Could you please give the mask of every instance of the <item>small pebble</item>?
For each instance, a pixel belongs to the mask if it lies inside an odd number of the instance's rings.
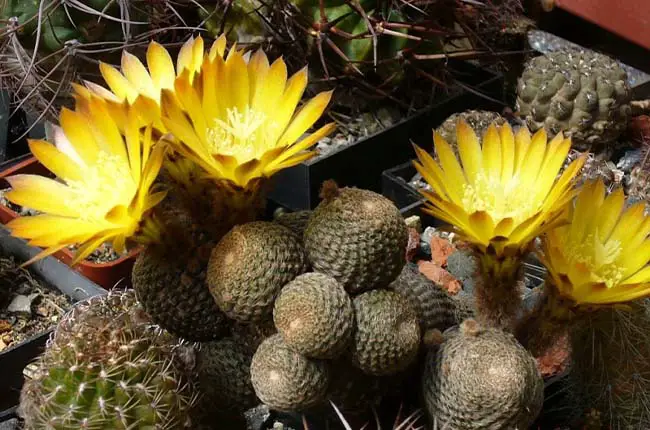
[[[642,153],[641,149],[630,150],[625,152],[624,156],[620,159],[616,165],[616,167],[628,175],[632,170],[632,168],[642,161]]]
[[[11,418],[11,419],[1,422],[0,423],[0,430],[19,430],[20,428],[20,423],[18,419],[16,418]]]
[[[247,430],[258,430],[262,428],[265,422],[269,419],[270,415],[270,411],[267,405],[260,405],[256,407],[251,409],[250,409],[244,413],[245,418],[247,423]]]
[[[19,294],[15,296],[7,308],[7,312],[18,313],[22,313],[31,314],[31,303],[41,294],[34,293],[27,296]]]
[[[44,317],[48,317],[50,313],[50,311],[47,307],[43,306],[38,306],[35,313],[39,316]]]
[[[421,249],[425,254],[430,255],[431,253],[431,249],[430,244],[433,237],[436,233],[436,229],[432,227],[426,227],[420,238],[420,245]]]

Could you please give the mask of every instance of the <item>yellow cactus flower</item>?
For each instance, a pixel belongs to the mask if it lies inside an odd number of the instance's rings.
[[[151,127],[140,128],[137,113],[133,108],[125,110],[124,134],[120,132],[118,121],[110,113],[105,100],[91,96],[86,109],[74,111],[64,108],[60,115],[61,128],[55,127],[54,144],[41,140],[29,140],[29,146],[34,156],[55,175],[56,179],[35,175],[22,174],[7,177],[11,190],[5,195],[10,202],[39,211],[40,215],[19,217],[8,223],[7,227],[13,236],[30,240],[28,244],[46,249],[25,264],[29,264],[70,245],[80,244],[73,265],[82,260],[103,243],[109,241],[118,252],[123,252],[130,237],[144,244],[158,239],[155,224],[144,222],[145,214],[165,197],[165,192],[151,192],[152,185],[161,167],[165,151],[164,145],[153,143]]]
[[[189,70],[185,70],[175,82],[174,92],[163,88],[162,94],[163,123],[178,143],[176,149],[203,168],[211,178],[221,180],[240,188],[257,188],[260,179],[270,176],[280,170],[297,164],[313,156],[314,151],[306,151],[320,139],[335,130],[333,124],[326,125],[299,141],[303,135],[322,115],[331,98],[331,92],[322,92],[311,99],[299,110],[295,112],[307,85],[307,68],[302,69],[287,80],[287,66],[281,58],[270,64],[266,54],[260,50],[248,58],[233,46],[225,59],[220,55],[207,55],[195,79]]]
[[[427,200],[426,212],[452,225],[463,239],[472,244],[484,253],[490,251],[499,256],[513,256],[526,251],[535,237],[562,222],[563,209],[575,194],[571,181],[585,162],[584,156],[571,163],[558,179],[558,174],[567,156],[571,142],[560,133],[549,142],[543,128],[531,136],[526,128],[522,127],[515,136],[510,126],[506,124],[498,129],[493,123],[483,137],[482,146],[472,128],[461,120],[457,126],[457,139],[461,165],[450,146],[439,133],[435,133],[434,142],[439,161],[420,148],[415,148],[419,161],[414,163],[417,170],[432,188],[432,192],[422,191]]]
[[[190,81],[200,69],[204,54],[204,42],[200,36],[196,38],[192,37],[185,42],[181,48],[176,63],[176,68],[168,51],[161,45],[154,41],[150,42],[146,53],[147,69],[135,55],[123,50],[121,61],[121,71],[106,63],[100,62],[100,72],[111,91],[91,82],[86,82],[87,89],[100,97],[120,101],[126,101],[131,104],[140,96],[144,96],[160,104],[160,96],[163,89],[173,90],[176,77],[188,70]],[[210,55],[214,56],[225,50],[226,42],[225,35],[216,40]]]
[[[650,296],[650,241],[648,237],[650,230],[650,217],[644,214],[645,206],[642,201],[624,209],[625,197],[621,187],[607,195],[604,183],[599,180],[585,185],[569,209],[570,224],[558,227],[548,232],[542,239],[541,259],[547,268],[551,282],[561,297],[568,299],[578,305],[599,305],[619,303]]]

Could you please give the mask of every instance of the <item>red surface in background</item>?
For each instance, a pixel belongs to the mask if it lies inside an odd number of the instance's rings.
[[[645,48],[650,50],[650,0],[555,0],[555,6],[581,17],[598,25]]]

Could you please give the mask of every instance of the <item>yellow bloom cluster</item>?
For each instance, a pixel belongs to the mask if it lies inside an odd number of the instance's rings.
[[[560,171],[572,143],[560,133],[547,143],[547,134],[541,129],[532,136],[524,126],[514,135],[510,126],[491,126],[483,137],[481,145],[475,132],[462,120],[457,126],[459,161],[449,144],[437,133],[434,138],[437,161],[425,151],[416,147],[418,160],[414,165],[433,190],[423,191],[427,204],[425,211],[452,225],[463,239],[472,244],[479,254],[493,254],[497,259],[522,255],[531,249],[535,238],[540,237],[543,245],[539,254],[549,273],[549,282],[559,295],[577,305],[593,305],[617,303],[650,296],[650,218],[644,212],[644,204],[638,203],[624,210],[625,197],[621,188],[607,195],[604,184],[599,180],[576,190],[572,180],[584,165],[585,155],[572,162],[560,175]]]
[[[32,262],[72,244],[82,244],[74,262],[84,259],[103,242],[112,241],[117,251],[124,250],[129,239],[146,243],[157,240],[155,228],[145,223],[149,211],[164,198],[164,193],[151,190],[169,149],[186,157],[174,166],[181,172],[191,168],[187,163],[194,163],[204,169],[205,176],[230,182],[236,187],[245,188],[256,179],[268,177],[280,170],[295,165],[315,154],[308,149],[334,129],[332,124],[325,125],[307,137],[302,137],[322,115],[331,98],[331,92],[320,93],[299,108],[307,83],[307,69],[302,70],[288,78],[286,65],[281,58],[270,64],[266,54],[260,50],[252,55],[232,47],[226,56],[226,38],[221,36],[206,53],[202,37],[189,39],[181,48],[175,66],[168,51],[156,42],[151,42],[146,55],[148,69],[133,55],[124,51],[120,70],[102,63],[99,69],[109,89],[90,82],[74,85],[75,110],[63,109],[53,143],[41,140],[29,142],[35,157],[55,175],[55,179],[32,175],[18,175],[8,178],[13,190],[6,195],[11,202],[43,212],[38,216],[16,218],[7,225],[14,236],[28,239],[30,244],[46,248]]]

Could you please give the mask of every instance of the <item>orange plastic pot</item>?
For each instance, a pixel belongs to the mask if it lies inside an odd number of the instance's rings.
[[[110,289],[117,284],[124,285],[130,285],[132,268],[136,257],[141,249],[134,249],[134,250],[114,261],[103,263],[96,263],[88,261],[82,261],[72,268],[98,285],[106,289]],[[9,184],[5,178],[16,174],[34,174],[53,178],[53,174],[46,168],[33,156],[0,172],[0,189],[4,189],[9,188]],[[3,225],[16,218],[20,215],[4,205],[0,205],[0,221]],[[73,253],[67,249],[63,249],[52,255],[67,265],[70,265],[73,259]]]

